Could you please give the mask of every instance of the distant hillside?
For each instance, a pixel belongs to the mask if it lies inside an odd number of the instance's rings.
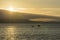
[[[60,17],[49,16],[45,15],[39,15],[35,14],[27,13],[16,12],[12,12],[5,10],[0,10],[0,23],[6,23],[4,22],[9,23],[20,22],[18,23],[24,22],[28,22],[26,23],[31,22],[36,22],[34,21],[30,21],[29,19],[42,18],[43,18],[46,19],[44,18],[50,19],[54,19],[58,20],[55,22],[58,22],[59,19],[60,21]],[[36,21],[39,22],[45,22],[43,21]],[[52,22],[51,20],[50,22]],[[54,22],[56,21],[52,21]],[[48,22],[48,21],[47,20],[47,22]]]

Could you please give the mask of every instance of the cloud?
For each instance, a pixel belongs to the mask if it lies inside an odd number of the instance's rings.
[[[34,14],[43,15],[54,16],[60,17],[60,8],[15,8],[20,12],[29,13]]]
[[[60,9],[60,0],[24,0],[26,1],[21,0],[28,5],[30,5],[30,7],[35,8],[41,8],[39,7],[48,8],[46,7],[50,8],[55,7],[55,8],[59,7]]]
[[[37,18],[33,19],[29,19],[29,21],[34,21],[39,22],[40,21],[47,22],[56,21],[54,22],[58,21],[56,19],[46,18]]]
[[[29,13],[41,15],[45,15],[54,16],[60,17],[60,8],[26,8],[26,10],[24,10],[24,12]]]
[[[17,7],[21,7],[32,8],[41,8],[39,7],[44,8],[48,8],[46,7],[51,8],[55,8],[53,7],[58,8],[60,8],[60,0],[0,0],[0,6],[5,6],[6,4],[6,7],[8,3],[9,4],[13,5]]]

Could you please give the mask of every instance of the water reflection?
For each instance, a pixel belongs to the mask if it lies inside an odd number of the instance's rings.
[[[60,40],[60,34],[53,34],[57,32],[55,31],[52,32],[48,27],[41,27],[40,28],[36,26],[34,26],[32,27],[32,25],[3,25],[2,26],[0,25],[0,40]],[[54,29],[55,30],[56,28]],[[58,32],[60,32],[58,31]],[[48,30],[49,29],[49,30]],[[50,31],[51,31],[51,32]],[[51,34],[50,34],[51,33]]]
[[[17,29],[13,26],[8,26],[6,29],[6,33],[9,38],[9,40],[15,40],[14,37],[15,29]]]
[[[15,33],[15,29],[17,29],[13,26],[4,26],[3,28],[3,25],[0,29],[0,40],[16,40],[14,39],[15,35],[14,36]]]

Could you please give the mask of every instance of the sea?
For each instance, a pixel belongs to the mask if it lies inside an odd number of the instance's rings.
[[[60,40],[60,23],[0,23],[0,40]]]

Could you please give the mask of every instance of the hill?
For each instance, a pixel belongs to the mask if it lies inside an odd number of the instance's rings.
[[[60,17],[51,16],[45,15],[40,15],[36,14],[28,13],[17,12],[13,12],[6,10],[4,10],[0,9],[0,23],[25,23],[23,22],[27,23],[25,22],[30,23],[28,22],[60,22],[59,19],[60,21]],[[53,20],[49,21],[47,20],[45,21],[44,21],[46,19],[55,19],[55,21],[51,21]],[[41,20],[39,21],[38,20],[36,21],[33,20],[33,21],[29,19],[37,19],[37,18]],[[42,20],[43,18],[44,20],[43,21]]]

